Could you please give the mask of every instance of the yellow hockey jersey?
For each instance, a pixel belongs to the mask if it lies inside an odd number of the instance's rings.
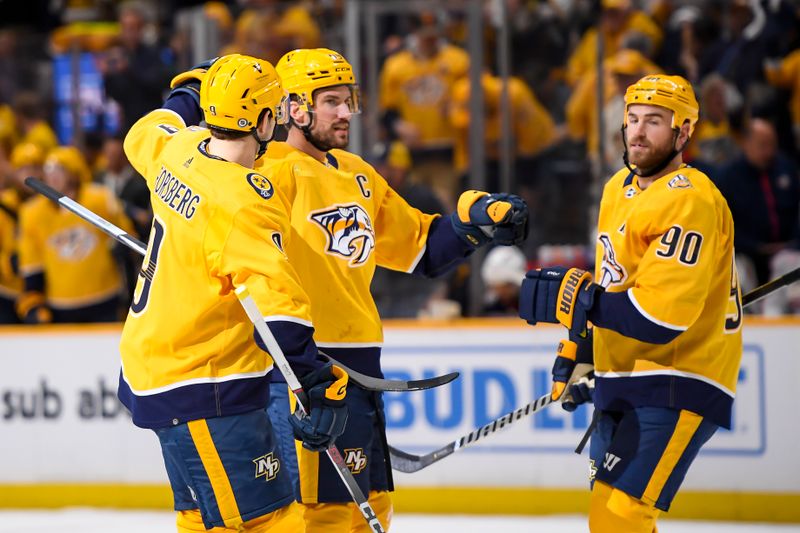
[[[17,214],[20,202],[19,197],[15,190],[9,189],[0,192],[0,296],[10,300],[16,299],[22,288],[22,280],[14,268],[14,262],[18,252],[17,247]]]
[[[596,252],[595,279],[609,293],[627,293],[629,310],[644,324],[675,333],[667,343],[646,342],[594,324],[594,360],[597,379],[595,402],[597,408],[615,410],[644,404],[687,409],[707,417],[721,426],[729,427],[742,350],[741,324],[742,318],[741,296],[734,261],[732,216],[722,195],[706,175],[693,167],[683,167],[657,180],[644,190],[639,189],[637,178],[626,169],[618,171],[605,186],[600,208]],[[629,312],[620,307],[619,315]]]
[[[209,154],[206,149],[210,131],[199,127],[186,128],[180,116],[168,110],[156,110],[143,117],[130,129],[123,147],[134,168],[145,178],[150,189],[154,220],[147,252],[121,339],[122,372],[118,396],[132,412],[134,424],[145,427],[162,427],[201,418],[231,415],[265,407],[268,400],[267,374],[272,368],[272,359],[254,343],[254,330],[234,293],[235,287],[245,284],[261,310],[290,361],[297,351],[282,341],[281,331],[296,326],[294,332],[310,343],[312,334],[308,300],[282,248],[283,237],[289,234],[288,204],[282,190],[260,173]]]
[[[359,370],[373,374],[379,374],[378,356],[383,337],[379,314],[370,291],[370,285],[377,265],[404,272],[412,272],[425,251],[430,226],[436,216],[425,214],[407,204],[370,165],[354,154],[341,150],[330,150],[324,163],[285,143],[273,142],[269,146],[262,165],[264,174],[287,198],[291,206],[291,232],[285,242],[286,252],[309,296],[317,346]]]
[[[67,210],[54,204],[46,197],[36,196],[24,203],[19,210],[19,260],[20,274],[24,277],[44,274],[44,295],[47,306],[55,309],[72,310],[96,304],[107,300],[120,292],[122,286],[120,273],[112,253],[115,241],[93,225]],[[107,187],[95,184],[80,186],[76,201],[95,213],[128,231],[132,231],[132,225],[124,213],[121,203]]]
[[[430,59],[417,58],[411,51],[402,51],[389,57],[386,61],[380,76],[380,100],[382,108],[396,110],[402,119],[412,123],[419,128],[420,142],[423,147],[432,147],[452,145],[455,133],[448,116],[451,90],[455,81],[467,74],[469,66],[469,57],[465,51],[453,45],[443,45],[437,55]]]

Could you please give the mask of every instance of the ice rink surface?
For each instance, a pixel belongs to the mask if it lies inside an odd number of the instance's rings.
[[[55,532],[72,533],[140,533],[144,531],[156,533],[174,531],[174,514],[169,512],[117,511],[90,509],[68,509],[52,511],[0,511],[0,533],[51,533]],[[394,517],[391,533],[483,533],[491,529],[505,533],[579,533],[588,531],[584,517],[575,516],[527,517],[497,516],[454,516],[401,514]],[[659,522],[659,533],[800,533],[800,524],[759,524],[732,522],[681,521],[664,519]]]

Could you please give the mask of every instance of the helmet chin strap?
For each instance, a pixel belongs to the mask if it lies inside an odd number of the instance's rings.
[[[272,133],[268,138],[264,139],[260,138],[257,132],[257,128],[252,128],[251,133],[256,140],[259,147],[257,152],[256,159],[257,160],[263,156],[266,151],[269,142],[270,142],[274,139],[277,128],[277,124],[275,124],[272,129]],[[259,125],[263,117],[263,113],[259,118]],[[266,108],[262,113],[267,112]]]
[[[307,111],[309,118],[309,123],[305,125],[301,125],[296,122],[294,118],[290,118],[290,124],[301,130],[307,142],[308,142],[318,150],[322,152],[327,152],[332,149],[332,145],[324,144],[314,137],[311,131],[311,127],[313,123],[314,114],[311,110]]]
[[[634,174],[640,177],[650,177],[656,175],[665,169],[677,155],[681,153],[689,143],[689,138],[677,151],[674,147],[678,137],[680,130],[676,129],[673,130],[673,139],[672,144],[673,148],[669,155],[656,165],[648,168],[642,168],[640,167],[634,168],[630,165],[628,153],[628,147],[626,137],[626,127],[624,124],[621,129],[622,135],[622,140],[624,148],[623,159],[625,166]]]

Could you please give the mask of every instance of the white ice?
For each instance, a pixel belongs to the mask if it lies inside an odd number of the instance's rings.
[[[0,532],[6,533],[123,533],[160,532],[169,533],[174,531],[174,514],[169,512],[129,511],[117,511],[78,508],[52,511],[0,511]],[[580,533],[588,530],[584,516],[557,516],[535,517],[397,514],[394,518],[391,533],[441,533],[445,532],[480,533],[493,529],[505,533]],[[760,524],[733,522],[684,521],[663,519],[659,523],[659,533],[800,533],[800,524]]]

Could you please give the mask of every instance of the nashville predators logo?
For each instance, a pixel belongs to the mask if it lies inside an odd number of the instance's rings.
[[[598,283],[605,288],[611,285],[620,284],[627,279],[627,273],[624,267],[617,262],[612,244],[609,235],[604,233],[598,236],[598,241],[603,245],[603,257],[599,271],[600,274]]]
[[[354,449],[344,449],[345,463],[353,474],[359,474],[367,465],[367,457],[362,448],[358,448]]]
[[[280,469],[280,461],[272,455],[274,453],[270,453],[252,460],[255,465],[255,478],[264,477],[266,481],[270,481],[276,477]]]
[[[351,204],[343,206],[337,206],[320,211],[313,212],[309,215],[309,219],[315,222],[325,231],[327,238],[327,253],[336,254],[350,259],[349,266],[359,266],[365,264],[375,246],[375,235],[372,223],[366,210],[358,204]]]
[[[249,173],[247,176],[247,181],[256,192],[265,200],[271,198],[274,193],[274,189],[270,181],[265,177],[256,173]]]
[[[693,187],[691,183],[687,177],[681,174],[678,174],[669,180],[668,185],[669,188],[681,189]]]
[[[98,244],[98,237],[93,231],[85,227],[75,226],[59,231],[49,238],[48,242],[51,247],[55,248],[57,255],[62,261],[73,262],[81,261],[89,256]]]

